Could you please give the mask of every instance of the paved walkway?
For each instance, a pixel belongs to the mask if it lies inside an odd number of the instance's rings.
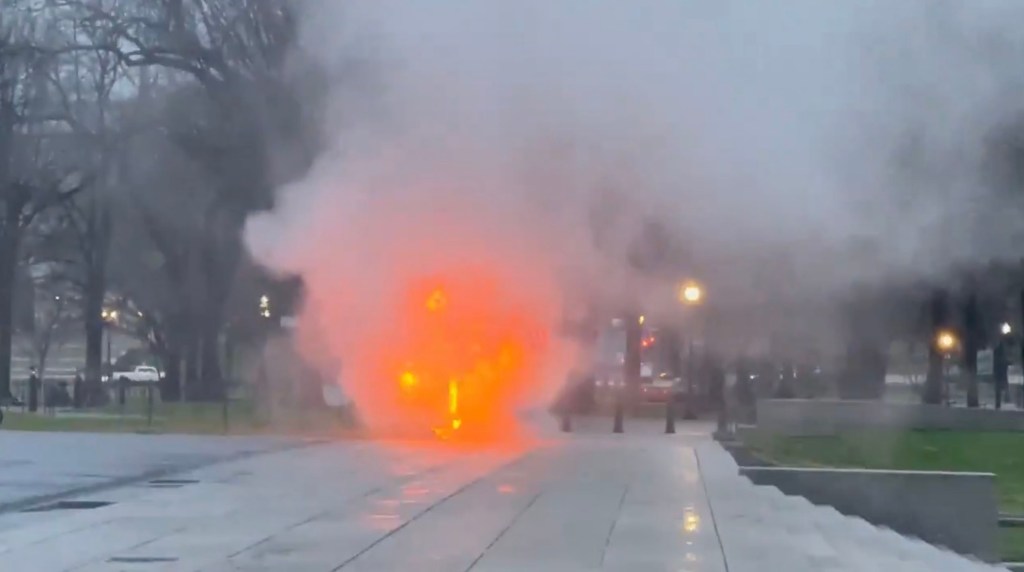
[[[154,476],[167,472],[186,469],[216,461],[296,445],[297,441],[277,438],[162,435],[20,432],[2,429],[0,433],[0,512],[25,506],[46,497],[107,486],[148,474]]]
[[[418,443],[337,442],[225,462],[175,477],[183,482],[128,486],[86,497],[114,503],[99,509],[0,514],[0,570],[25,571],[311,571],[573,571],[592,570],[655,571],[982,570],[986,567],[847,518],[773,496],[737,476],[729,456],[706,437],[707,426],[681,425],[678,436],[658,435],[658,423],[632,422],[626,435],[610,435],[603,426],[586,428],[566,439],[555,437],[524,449],[476,451]]]

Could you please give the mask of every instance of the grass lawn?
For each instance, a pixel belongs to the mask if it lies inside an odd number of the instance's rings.
[[[1024,433],[994,433],[939,431],[912,431],[908,432],[861,432],[823,437],[780,437],[759,435],[747,440],[747,445],[764,458],[780,464],[804,466],[852,467],[878,469],[935,470],[990,472],[995,474],[1001,511],[1024,514]]]
[[[0,430],[118,432],[252,435],[257,434],[307,434],[329,435],[350,434],[354,432],[354,425],[347,413],[331,410],[276,410],[271,414],[260,412],[248,401],[234,401],[229,404],[226,424],[222,403],[154,403],[151,421],[148,417],[145,399],[128,400],[123,408],[115,405],[94,409],[52,415],[23,413],[16,410],[8,410]]]
[[[1024,562],[1024,528],[1000,528],[999,548],[1001,556],[1005,562]]]
[[[879,432],[848,433],[835,436],[811,437],[784,437],[756,434],[744,439],[747,445],[761,457],[781,465],[819,467],[835,467],[910,470],[942,470],[972,472],[990,472],[995,474],[1000,512],[1024,514],[1024,433],[996,433],[937,431]],[[1006,561],[1024,561],[1024,527],[1000,530],[1001,554]]]

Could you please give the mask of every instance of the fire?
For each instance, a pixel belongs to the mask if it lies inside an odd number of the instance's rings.
[[[397,309],[388,337],[370,345],[374,351],[359,362],[371,362],[361,377],[375,380],[357,384],[355,398],[361,409],[371,410],[375,421],[383,418],[393,426],[401,425],[407,431],[432,433],[442,438],[495,439],[511,434],[515,429],[514,409],[524,396],[535,392],[540,381],[540,363],[547,341],[547,326],[498,281],[478,272],[468,273],[463,276],[422,279],[403,288],[395,305]]]
[[[449,405],[449,415],[456,416],[458,412],[458,385],[456,380],[450,380],[448,385]]]
[[[447,301],[446,297],[443,291],[439,289],[432,292],[426,303],[427,309],[432,312],[440,311],[446,305]]]
[[[418,384],[418,380],[415,374],[409,371],[406,371],[401,374],[400,379],[400,385],[403,390],[407,391],[411,391]]]

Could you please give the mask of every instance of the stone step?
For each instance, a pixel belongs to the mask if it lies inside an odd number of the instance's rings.
[[[754,493],[743,495],[743,499],[748,502],[747,511],[777,521],[777,526],[768,530],[773,542],[789,544],[813,559],[819,559],[824,563],[839,560],[847,563],[864,561],[865,566],[877,567],[885,563],[901,566],[897,570],[996,570],[1000,568],[975,561],[940,547],[932,545],[913,537],[904,536],[890,529],[873,525],[860,518],[843,515],[831,507],[814,505],[802,497],[784,494],[775,487],[751,485]]]
[[[865,570],[978,572],[1006,569],[980,562],[867,522],[860,518],[847,516],[830,506],[815,505],[802,497],[788,496],[774,487],[755,485],[740,475],[732,457],[717,445],[700,446],[698,453],[708,488],[709,496],[731,572],[767,570],[808,570],[861,571]]]

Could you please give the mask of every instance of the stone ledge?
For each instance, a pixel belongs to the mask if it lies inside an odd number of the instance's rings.
[[[774,486],[785,494],[802,496],[814,504],[831,506],[843,514],[862,518],[867,521],[954,551],[990,562],[997,561],[998,512],[993,473],[971,473],[780,467],[739,467],[739,473],[758,485]]]

